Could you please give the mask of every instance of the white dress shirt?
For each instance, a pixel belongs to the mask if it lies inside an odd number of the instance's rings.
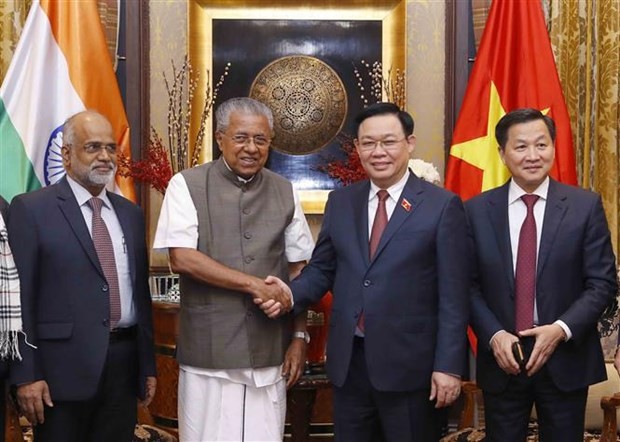
[[[389,195],[386,201],[386,209],[388,221],[391,217],[399,200],[403,190],[410,176],[409,170],[407,170],[403,176],[398,182],[386,189]],[[368,238],[370,238],[378,205],[378,199],[377,192],[382,189],[371,181],[370,186],[368,204]]]

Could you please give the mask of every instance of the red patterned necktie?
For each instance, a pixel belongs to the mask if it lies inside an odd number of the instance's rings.
[[[108,288],[110,309],[110,328],[115,328],[121,317],[121,309],[119,285],[116,265],[112,241],[109,232],[105,223],[101,216],[101,209],[103,204],[103,200],[94,196],[88,202],[93,211],[92,220],[92,237],[100,264],[108,284]]]
[[[515,323],[517,332],[533,327],[534,311],[534,305],[536,281],[537,239],[536,223],[533,210],[535,204],[540,197],[537,195],[526,194],[521,197],[527,207],[527,214],[520,230],[515,277]]]
[[[387,191],[382,189],[377,192],[378,201],[378,205],[372,228],[369,243],[369,256],[371,260],[374,257],[383,232],[388,223],[388,220],[386,206],[386,201],[390,194]]]
[[[376,252],[379,243],[384,230],[388,222],[386,206],[386,201],[390,194],[387,191],[382,189],[377,192],[378,201],[378,205],[372,227],[369,243],[369,256],[371,260]],[[364,316],[363,311],[359,315],[357,326],[363,333],[365,329],[364,322]]]

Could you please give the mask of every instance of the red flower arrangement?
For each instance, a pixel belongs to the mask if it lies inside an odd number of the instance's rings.
[[[344,186],[360,181],[367,178],[367,174],[362,165],[360,159],[353,142],[353,137],[344,133],[340,133],[337,137],[342,149],[346,156],[344,160],[337,160],[333,158],[328,159],[327,164],[318,166],[317,169],[322,172],[327,173],[330,177],[339,181]]]
[[[132,161],[127,157],[121,154],[118,159],[119,174],[126,177],[130,176],[138,180],[149,184],[157,191],[164,194],[169,182],[173,175],[172,168],[170,164],[168,148],[164,147],[162,139],[157,133],[154,128],[151,128],[151,137],[143,159],[138,161]]]

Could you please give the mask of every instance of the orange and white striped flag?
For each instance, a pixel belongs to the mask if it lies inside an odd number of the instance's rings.
[[[0,90],[0,194],[9,200],[14,196],[55,182],[64,175],[60,154],[62,143],[62,125],[69,116],[87,109],[99,111],[110,120],[121,153],[130,159],[129,126],[98,13],[96,0],[67,1],[63,0],[34,0],[9,68]],[[116,176],[116,191],[135,202],[135,194],[132,179]]]

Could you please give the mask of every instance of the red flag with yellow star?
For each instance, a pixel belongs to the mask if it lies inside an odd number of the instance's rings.
[[[519,108],[530,107],[539,109],[554,119],[557,129],[555,163],[550,173],[556,180],[571,184],[577,184],[574,152],[569,117],[556,68],[540,0],[494,0],[492,4],[454,132],[446,176],[446,187],[459,195],[465,200],[481,192],[504,184],[510,176],[508,170],[501,162],[494,133],[495,126],[499,119],[509,111]]]
[[[492,4],[454,132],[446,174],[446,188],[458,194],[465,200],[485,191],[504,184],[511,175],[501,161],[494,133],[496,122],[509,111],[519,108],[530,107],[539,109],[554,119],[557,128],[555,162],[550,173],[557,180],[570,184],[577,184],[575,161],[569,117],[556,68],[540,0],[494,0]],[[470,328],[467,334],[475,353],[477,339]]]

